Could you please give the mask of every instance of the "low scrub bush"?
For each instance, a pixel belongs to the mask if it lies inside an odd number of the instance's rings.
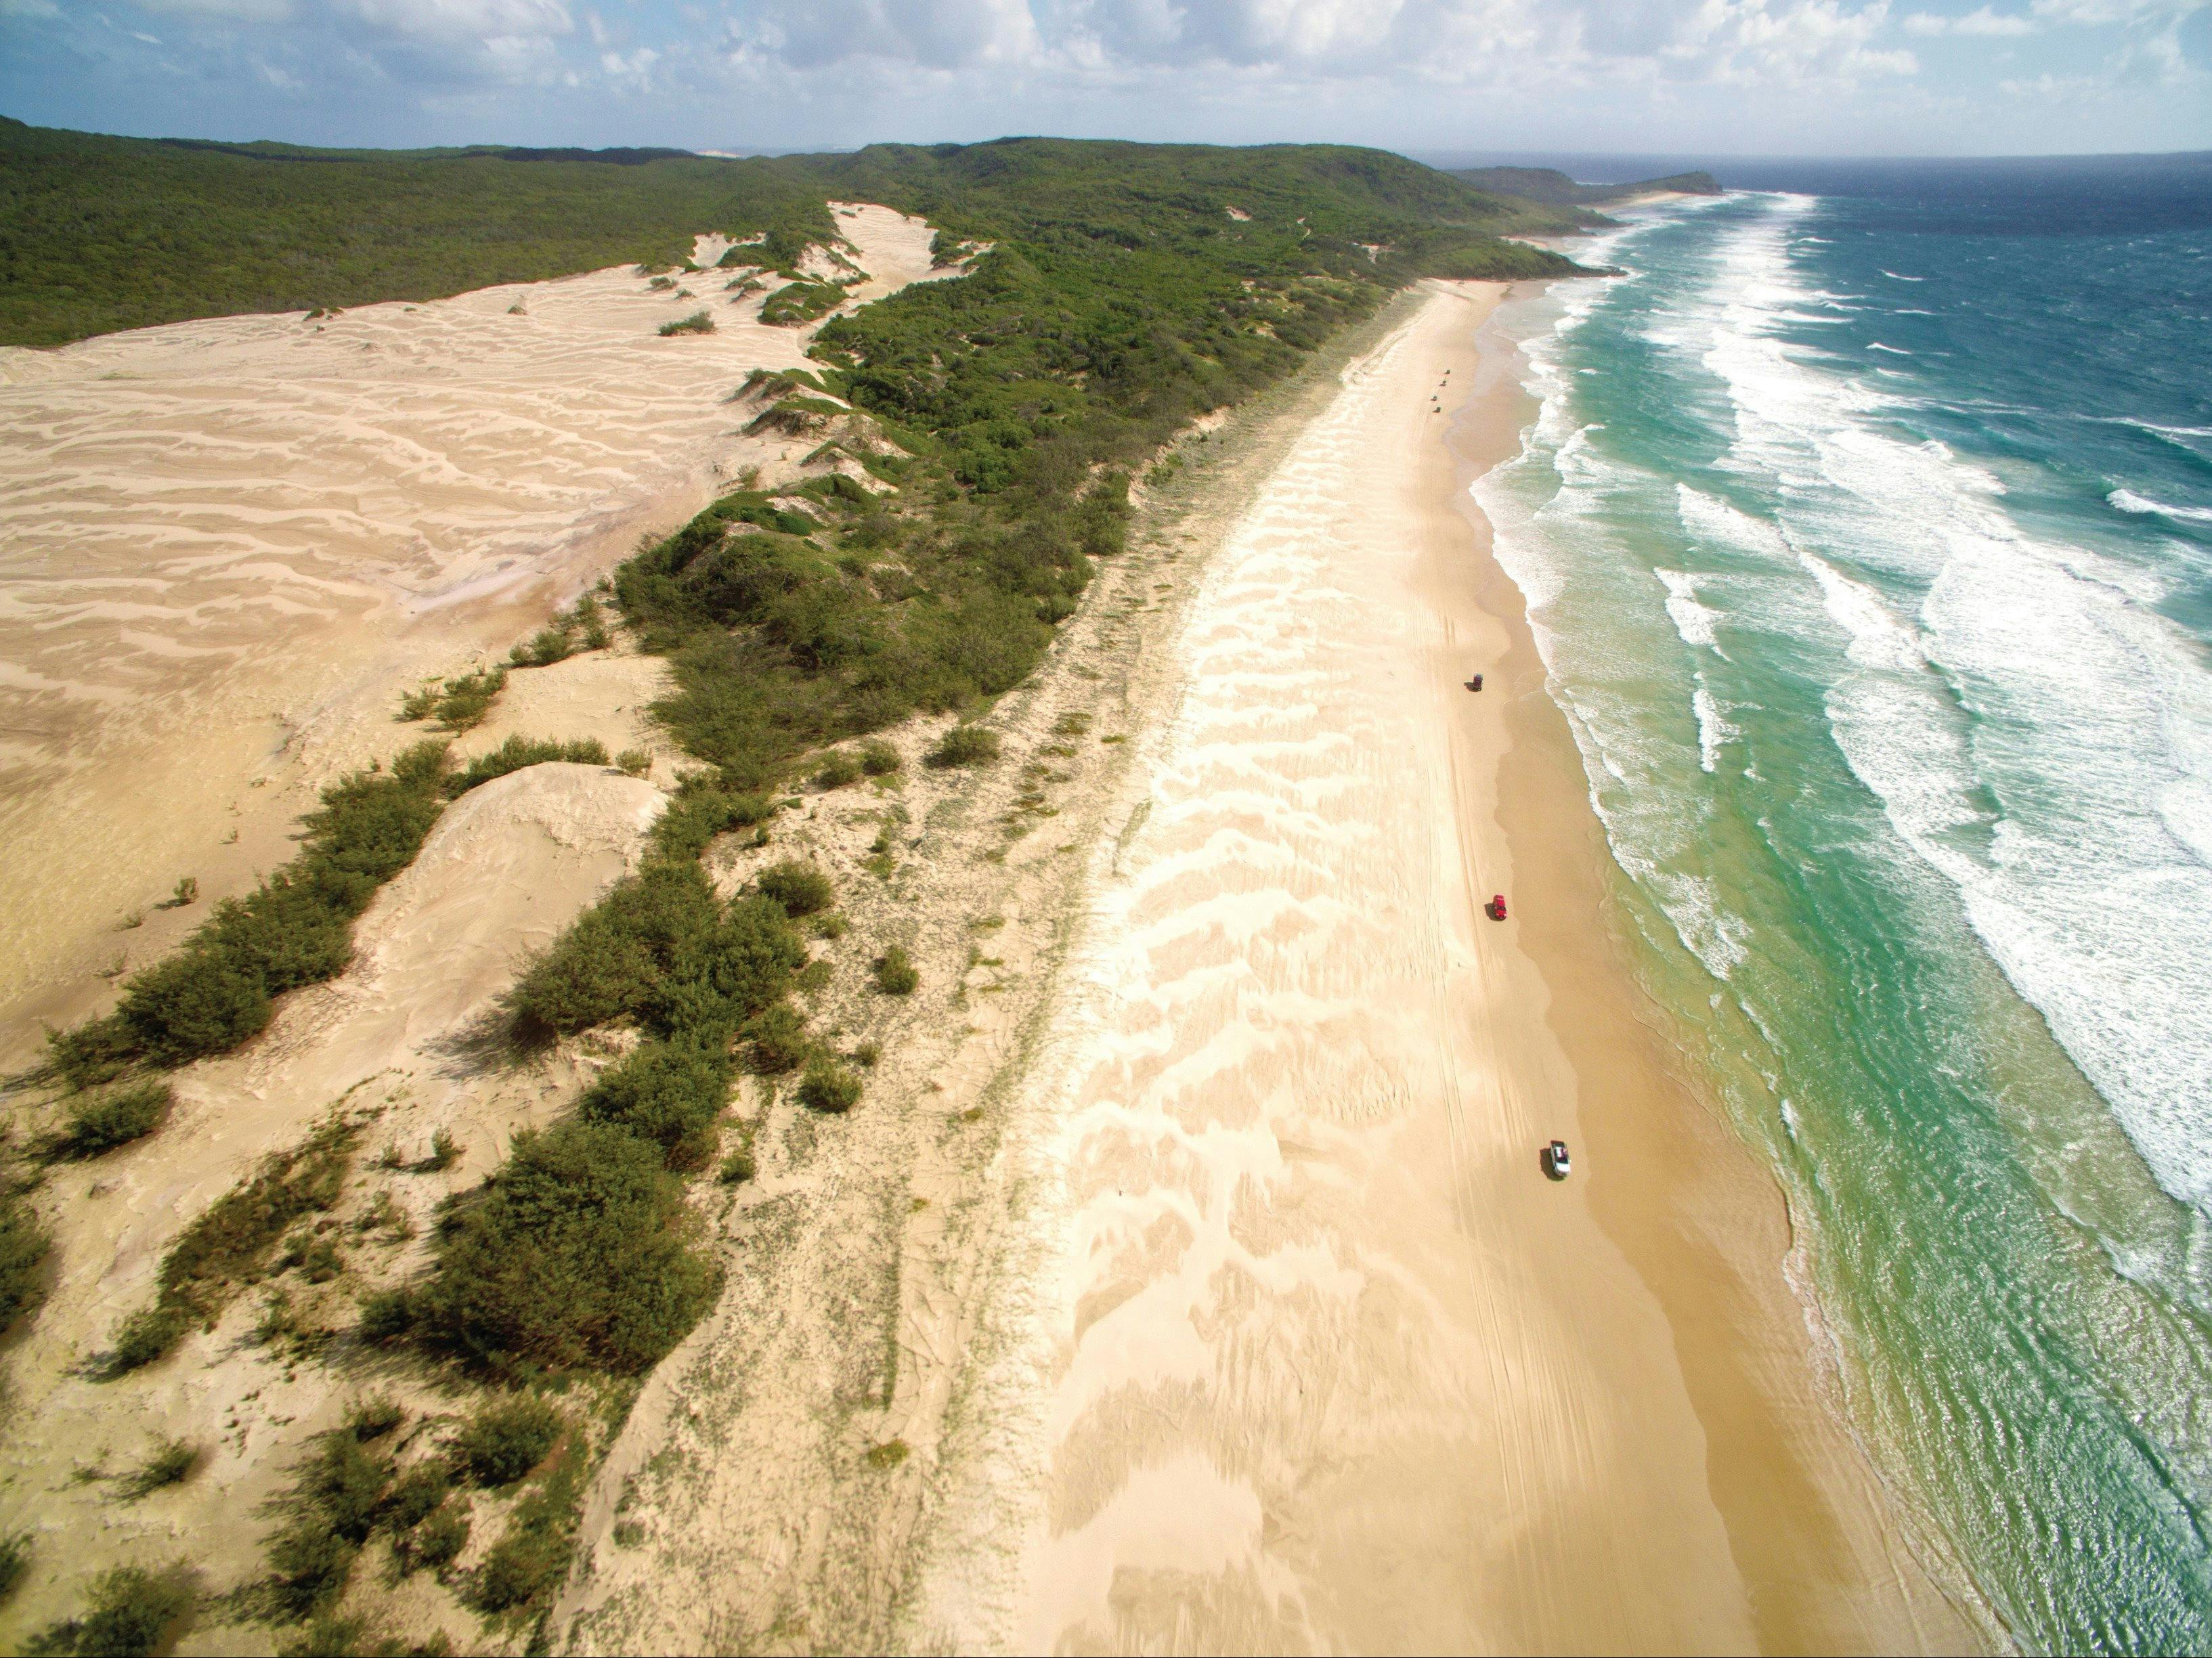
[[[700,309],[682,319],[662,324],[657,332],[664,337],[691,334],[705,334],[715,331],[715,323],[708,311]]]
[[[814,770],[811,780],[817,787],[827,791],[845,787],[858,780],[862,774],[862,768],[855,756],[843,750],[834,750],[822,760]]]
[[[571,1120],[538,1135],[521,1136],[495,1181],[457,1209],[439,1246],[434,1275],[414,1299],[416,1330],[431,1343],[495,1374],[588,1364],[635,1375],[654,1363],[686,1333],[712,1299],[717,1280],[714,1266],[691,1247],[692,1222],[659,1149],[609,1123]]]
[[[887,994],[903,996],[912,994],[918,987],[919,975],[908,953],[903,947],[893,944],[873,963],[872,972],[878,988]]]
[[[334,1119],[295,1148],[267,1159],[253,1176],[219,1199],[181,1232],[162,1259],[155,1303],[125,1320],[100,1368],[105,1376],[118,1376],[164,1357],[194,1322],[212,1320],[238,1290],[261,1278],[276,1247],[295,1220],[333,1207],[342,1193],[349,1155],[361,1133],[359,1127]]]
[[[452,1475],[442,1461],[425,1461],[408,1469],[392,1483],[383,1500],[382,1521],[395,1534],[410,1532],[441,1507],[452,1488]]]
[[[149,1080],[82,1096],[68,1102],[67,1115],[55,1146],[58,1154],[77,1157],[94,1157],[143,1137],[158,1127],[173,1102],[173,1090],[165,1082]]]
[[[380,1438],[396,1430],[405,1419],[405,1411],[397,1402],[387,1398],[379,1397],[361,1400],[348,1412],[347,1425],[356,1439],[365,1442]]]
[[[742,899],[725,906],[696,862],[655,861],[610,892],[524,974],[509,1001],[520,1028],[568,1035],[628,1013],[661,1034],[686,1029],[723,1036],[784,995],[805,950],[780,907],[763,899]]]
[[[732,1067],[726,1037],[703,1042],[647,1040],[624,1061],[599,1078],[580,1101],[579,1114],[584,1121],[610,1124],[659,1147],[672,1162],[678,1148],[696,1140],[715,1120],[726,1102]]]
[[[246,898],[223,902],[177,954],[132,976],[115,1011],[49,1039],[54,1062],[65,1078],[80,1088],[109,1081],[133,1062],[170,1067],[231,1049],[260,1032],[271,1017],[274,998],[294,987],[333,977],[350,962],[352,923],[380,886],[411,861],[441,811],[446,745],[430,741],[405,751],[387,773],[375,769],[354,774],[325,790],[319,810],[307,817],[302,853]]]
[[[763,303],[760,320],[771,325],[799,326],[814,320],[842,304],[847,296],[844,290],[834,283],[801,279],[774,290]]]
[[[799,1096],[807,1108],[823,1113],[842,1114],[856,1103],[861,1093],[860,1080],[844,1066],[824,1056],[818,1056],[809,1062],[799,1085]]]
[[[477,1484],[486,1486],[508,1485],[532,1472],[550,1454],[567,1424],[560,1411],[536,1395],[525,1395],[486,1406],[457,1434],[452,1444],[454,1456]]]
[[[757,1017],[746,1028],[751,1066],[756,1072],[764,1075],[780,1074],[797,1068],[807,1056],[811,1046],[803,1019],[787,1004],[779,1004]]]
[[[456,1500],[449,1500],[416,1526],[407,1540],[406,1555],[410,1563],[434,1570],[441,1569],[456,1558],[465,1546],[470,1534],[471,1516],[466,1506]]]
[[[446,778],[444,787],[448,798],[455,798],[496,778],[538,764],[553,762],[604,765],[610,762],[604,744],[592,738],[563,741],[529,738],[518,735],[510,737],[496,749],[470,762],[463,768]]]
[[[902,762],[898,750],[889,743],[879,739],[871,739],[861,745],[860,754],[861,768],[869,777],[878,777],[895,774],[902,768]]]
[[[925,762],[934,768],[944,769],[988,764],[999,758],[1001,742],[997,732],[985,727],[963,724],[951,728],[925,756]]]
[[[506,683],[507,670],[494,666],[422,687],[402,698],[402,719],[411,721],[434,719],[443,730],[453,732],[465,732],[481,723]]]
[[[642,777],[650,768],[653,761],[651,753],[645,749],[634,747],[623,750],[617,756],[615,764],[627,774],[635,777]]]
[[[109,1570],[93,1581],[84,1615],[51,1627],[27,1640],[23,1649],[30,1654],[82,1655],[86,1658],[137,1658],[167,1650],[191,1617],[196,1599],[188,1574],[179,1567],[156,1574],[135,1566]]]
[[[126,1496],[133,1501],[188,1480],[204,1461],[204,1452],[201,1447],[179,1439],[164,1442],[139,1469],[136,1470],[123,1482]]]
[[[0,1604],[4,1604],[21,1585],[27,1573],[32,1552],[33,1540],[30,1533],[20,1531],[0,1535]]]
[[[45,1285],[44,1265],[51,1251],[52,1240],[24,1193],[0,1184],[0,1334],[4,1334],[42,1299]]]
[[[835,890],[828,876],[815,864],[790,859],[769,866],[760,872],[756,884],[762,896],[781,906],[787,916],[799,918],[829,909],[836,902]]]

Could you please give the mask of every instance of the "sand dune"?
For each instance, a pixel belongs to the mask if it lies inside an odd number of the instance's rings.
[[[49,1175],[59,1272],[52,1296],[15,1351],[3,1454],[9,1473],[4,1523],[38,1537],[37,1574],[6,1611],[17,1632],[70,1612],[88,1571],[179,1552],[224,1582],[252,1575],[269,1521],[261,1503],[289,1477],[291,1457],[306,1436],[335,1421],[349,1393],[343,1370],[295,1363],[248,1335],[262,1310],[258,1294],[240,1294],[214,1332],[188,1334],[181,1356],[118,1382],[95,1382],[82,1369],[125,1316],[152,1300],[161,1251],[264,1156],[296,1145],[339,1101],[383,1105],[353,1187],[381,1188],[408,1213],[421,1251],[441,1198],[474,1184],[498,1163],[514,1129],[546,1120],[574,1097],[584,1074],[573,1061],[514,1068],[482,1063],[480,1033],[521,960],[550,940],[633,864],[665,798],[653,785],[599,768],[552,764],[527,768],[475,789],[444,814],[413,865],[379,894],[357,926],[357,961],[342,979],[288,997],[266,1036],[238,1054],[178,1073],[178,1107],[161,1133],[91,1165],[62,1165]],[[113,1492],[84,1473],[130,1467],[162,1437],[208,1448],[208,1464],[191,1484],[156,1505],[118,1512]],[[384,1145],[416,1161],[441,1129],[453,1135],[460,1154],[444,1171],[396,1178],[371,1166]],[[243,1632],[209,1617],[191,1650],[230,1651]]]
[[[390,714],[399,688],[506,645],[628,550],[640,532],[679,521],[742,467],[784,459],[789,440],[743,437],[726,399],[751,367],[798,366],[812,331],[761,325],[758,299],[726,292],[729,272],[696,272],[658,292],[629,270],[610,270],[557,282],[491,288],[434,303],[376,305],[314,320],[295,315],[210,319],[95,339],[52,352],[0,351],[0,833],[12,850],[0,877],[0,1007],[15,1014],[0,1059],[21,1057],[25,1013],[68,1018],[94,1005],[119,914],[147,907],[186,872],[217,897],[289,855],[283,835],[322,782],[397,745]],[[836,221],[871,276],[854,304],[932,275],[929,226],[877,207],[843,203]],[[714,334],[660,338],[658,326],[703,307],[717,319]],[[177,927],[155,925],[121,943],[132,963],[168,944]]]

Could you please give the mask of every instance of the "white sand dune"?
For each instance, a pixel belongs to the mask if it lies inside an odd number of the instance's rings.
[[[726,292],[726,272],[690,273],[659,292],[626,269],[494,288],[431,303],[373,305],[319,320],[293,315],[213,319],[103,337],[51,352],[0,351],[0,1009],[14,1013],[0,1060],[21,1057],[26,1013],[70,1018],[98,1000],[91,973],[111,963],[117,916],[149,905],[187,872],[218,897],[288,855],[283,832],[329,777],[398,746],[390,714],[401,687],[505,646],[628,551],[640,532],[678,522],[744,465],[793,462],[788,439],[743,437],[727,398],[751,367],[799,366],[812,331],[761,325],[758,299]],[[836,222],[871,275],[853,304],[933,275],[929,226],[878,207],[842,203]],[[185,916],[120,940],[131,964],[171,943]],[[714,334],[660,338],[659,325],[703,307],[717,320]]]

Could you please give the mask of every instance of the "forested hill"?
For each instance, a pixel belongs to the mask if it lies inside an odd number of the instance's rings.
[[[1393,282],[1419,275],[1529,275],[1569,269],[1565,261],[1498,239],[1501,233],[1565,230],[1568,216],[1379,151],[1318,145],[1240,149],[1021,139],[967,146],[877,146],[850,155],[735,160],[641,149],[591,152],[503,149],[376,151],[120,138],[30,127],[0,117],[0,343],[42,345],[188,318],[434,298],[503,282],[544,279],[623,263],[677,264],[699,231],[769,235],[775,262],[787,264],[803,243],[832,234],[826,197],[866,197],[925,214],[962,236],[1022,246],[1063,263],[1079,250],[1120,249],[1163,270],[1201,242],[1229,242],[1255,276],[1364,270]]]
[[[1590,185],[1577,183],[1563,172],[1549,168],[1497,167],[1453,171],[1451,176],[1481,190],[1558,207],[1599,208],[1648,192],[1668,191],[1690,195],[1721,195],[1723,188],[1711,173],[1699,171],[1621,184]]]

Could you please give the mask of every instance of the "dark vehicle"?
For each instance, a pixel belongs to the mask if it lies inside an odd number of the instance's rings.
[[[1467,689],[1474,692],[1481,692],[1484,685],[1484,675],[1477,672],[1467,683]]]
[[[1571,1171],[1571,1157],[1568,1147],[1564,1141],[1555,1139],[1550,1142],[1544,1153],[1544,1162],[1547,1174],[1554,1181],[1563,1181],[1568,1178]]]

